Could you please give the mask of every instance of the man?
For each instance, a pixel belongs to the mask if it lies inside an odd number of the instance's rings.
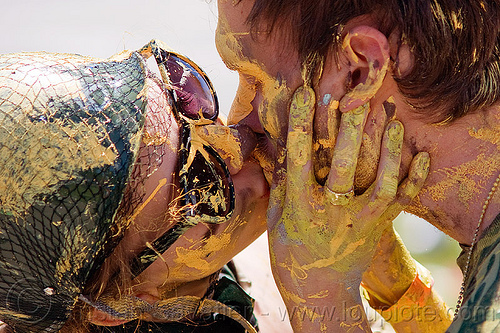
[[[393,209],[411,203],[405,209],[430,222],[466,247],[461,266],[464,272],[464,301],[449,331],[492,331],[496,328],[494,301],[498,295],[496,279],[499,265],[495,248],[498,241],[496,217],[500,208],[500,196],[497,192],[500,164],[498,142],[500,109],[496,105],[500,92],[498,81],[500,77],[498,34],[500,23],[499,3],[495,1],[362,1],[311,1],[219,0],[218,50],[228,67],[240,72],[240,85],[229,121],[248,124],[258,133],[265,133],[262,139],[268,159],[277,162],[267,169],[272,184],[271,205],[268,211],[268,225],[274,274],[288,308],[301,307],[307,315],[315,305],[331,304],[351,311],[345,320],[326,320],[326,316],[312,313],[311,320],[290,319],[296,331],[369,331],[355,293],[384,227],[389,225]],[[395,204],[380,214],[373,206],[386,206],[396,194],[397,182],[383,182],[384,175],[401,181],[408,175],[406,181],[401,183]],[[299,185],[305,204],[290,205]],[[366,103],[370,104],[371,112],[366,119],[355,116],[366,113]],[[402,161],[399,175],[394,171],[399,153]],[[424,178],[426,183],[416,198],[410,201]],[[344,262],[338,258],[339,251],[351,260]],[[393,118],[385,131],[380,124]],[[380,167],[376,169],[370,166],[380,158]],[[356,158],[363,137],[359,162]],[[362,207],[363,196],[370,196]],[[367,189],[375,180],[375,189]],[[314,164],[315,178],[310,176]]]

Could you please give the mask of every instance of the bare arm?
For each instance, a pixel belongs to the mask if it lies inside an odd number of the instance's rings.
[[[381,314],[384,319],[390,323],[397,332],[445,332],[453,320],[452,312],[433,288],[433,280],[429,271],[419,264],[413,259],[394,229],[390,227],[383,235],[371,264],[363,275],[362,285],[367,292],[369,304]]]

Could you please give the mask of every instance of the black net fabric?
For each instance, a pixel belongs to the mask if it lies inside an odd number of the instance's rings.
[[[147,70],[144,60],[139,54],[133,52],[105,60],[67,54],[25,53],[0,55],[0,319],[19,332],[49,332],[58,331],[69,315],[88,278],[99,266],[116,244],[117,213],[140,146],[145,119],[146,102],[145,97]]]

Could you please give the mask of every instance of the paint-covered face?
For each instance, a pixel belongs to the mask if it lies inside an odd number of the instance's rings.
[[[247,19],[255,0],[234,1],[230,0],[218,0],[219,20],[216,35],[216,44],[221,57],[229,69],[237,71],[240,75],[240,84],[229,117],[229,122],[247,124],[256,132],[268,134],[263,145],[267,150],[258,150],[256,154],[265,170],[267,178],[280,167],[281,161],[278,152],[285,147],[288,124],[288,110],[293,92],[304,83],[304,71],[295,47],[290,42],[289,36],[284,35],[288,30],[285,25],[274,29],[271,34],[259,32],[250,28]],[[339,102],[346,95],[351,75],[348,60],[341,51],[338,57],[327,56],[322,69],[316,68],[311,83],[316,94],[316,107],[314,119],[314,147],[313,162],[316,178],[321,182],[325,180],[329,171],[340,117]],[[374,128],[380,128],[377,114],[384,112],[382,106],[373,107],[367,123],[356,174],[355,188],[360,191],[367,188],[375,178],[379,149],[374,142],[381,136]],[[279,179],[274,177],[273,183]]]
[[[281,34],[287,29],[276,29],[270,34],[251,31],[247,19],[255,0],[245,0],[237,2],[230,0],[218,0],[219,20],[216,35],[216,43],[220,56],[229,69],[237,71],[240,75],[239,87],[229,115],[229,122],[247,124],[257,133],[267,133],[266,137],[262,138],[264,149],[258,150],[256,154],[264,168],[269,179],[279,159],[276,152],[285,146],[288,123],[288,109],[292,94],[303,82],[303,70],[296,50],[289,42],[288,36]],[[338,102],[345,93],[345,79],[340,75],[332,75],[313,82],[317,97],[315,120],[315,147],[314,164],[316,176],[321,180],[328,173],[338,120]],[[327,64],[336,71],[338,64]]]
[[[286,134],[288,109],[289,101],[293,92],[302,82],[297,54],[285,47],[285,40],[279,36],[269,36],[265,34],[250,34],[250,28],[246,21],[254,0],[245,0],[236,4],[233,0],[218,0],[219,20],[216,35],[216,45],[221,57],[229,69],[237,71],[240,76],[239,87],[228,118],[229,123],[236,123],[247,124],[257,133],[265,133],[267,137],[262,139],[264,146],[268,146],[268,153],[272,153]],[[269,156],[270,161],[276,156]]]
[[[158,287],[192,281],[205,277],[218,269],[258,236],[264,230],[265,218],[268,196],[268,187],[263,175],[262,170],[256,162],[245,162],[241,168],[231,175],[234,183],[236,199],[235,210],[231,219],[227,222],[220,224],[209,224],[202,221],[196,226],[188,230],[163,256],[164,262],[158,260],[138,277],[142,284],[139,289],[147,285]],[[176,206],[169,203],[171,197],[175,198],[179,194],[174,186],[167,186],[162,193],[154,200],[150,200],[142,215],[138,217],[138,223],[148,224],[152,221],[166,221],[173,223],[167,216],[173,212],[168,210],[169,205],[175,213]],[[176,172],[177,164],[177,150],[174,144],[174,149],[167,152],[159,171],[146,180],[146,191],[153,194],[159,183],[160,178],[167,176],[166,184],[173,184],[172,175]],[[223,145],[228,141],[226,137],[227,132],[221,132],[218,149],[228,151]],[[168,132],[170,142],[176,143],[179,135],[177,128]],[[157,230],[160,234],[166,231],[164,227]],[[175,191],[173,196],[170,191]]]

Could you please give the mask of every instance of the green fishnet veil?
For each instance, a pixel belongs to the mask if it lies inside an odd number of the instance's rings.
[[[69,54],[21,53],[0,56],[0,319],[19,332],[53,332],[59,330],[67,319],[88,278],[95,272],[112,250],[119,239],[115,234],[119,228],[118,207],[123,204],[123,194],[137,156],[144,124],[146,104],[146,66],[143,58],[137,53],[129,53],[117,58],[102,60]]]

